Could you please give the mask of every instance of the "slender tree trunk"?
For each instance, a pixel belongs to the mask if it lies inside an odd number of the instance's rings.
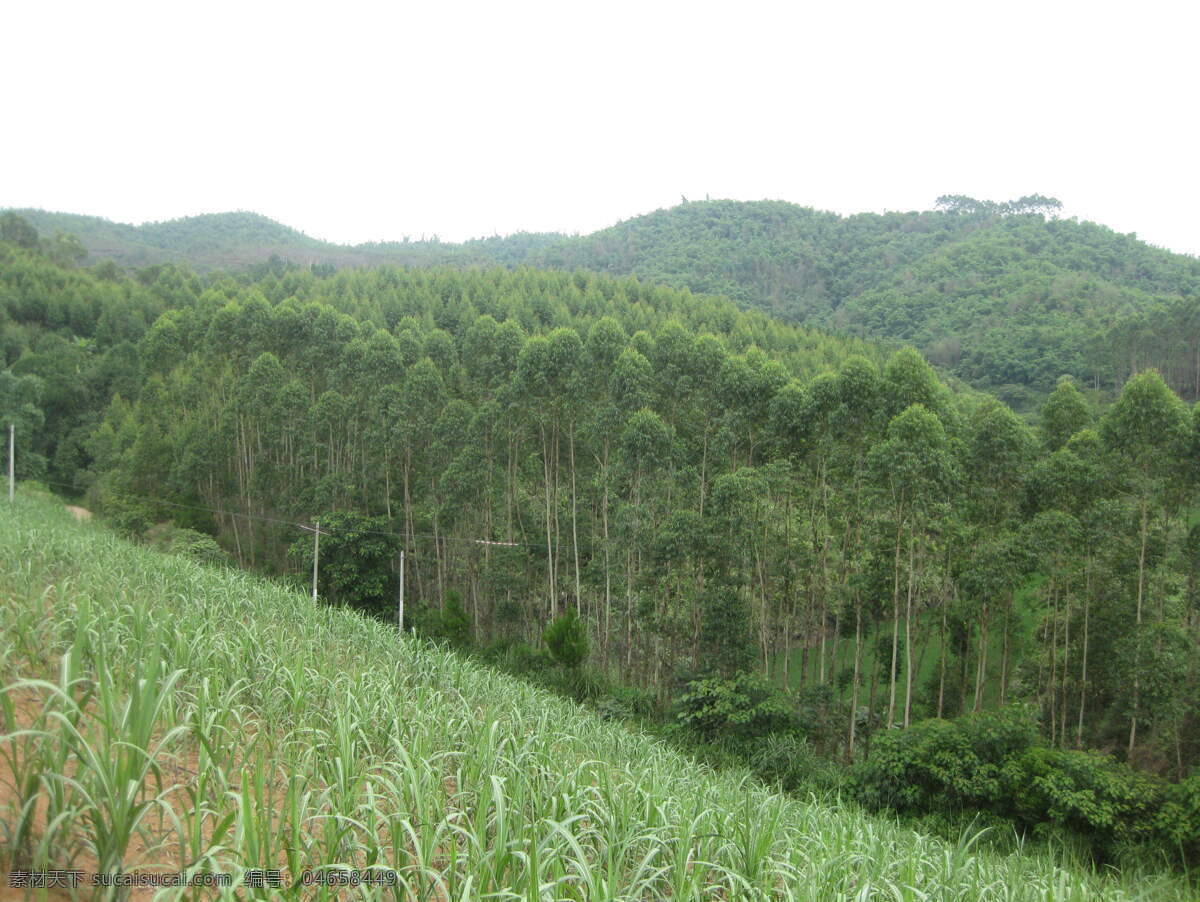
[[[1057,736],[1057,661],[1058,627],[1057,594],[1052,577],[1050,592],[1050,609],[1051,625],[1050,648],[1050,663],[1048,685],[1049,706],[1051,733],[1050,741],[1051,747],[1055,747]]]
[[[893,726],[895,717],[899,629],[900,557],[902,528],[898,519],[894,555],[893,604],[891,660],[889,682],[889,701],[887,723],[889,729]]]
[[[608,512],[609,506],[607,465],[603,470],[602,526],[604,547],[604,576],[605,584],[604,607],[604,634],[602,644],[604,666],[607,672],[609,662],[609,645],[611,633],[611,613],[612,603],[610,557],[610,542]],[[607,450],[604,457],[607,459]]]
[[[989,634],[989,604],[984,601],[981,611],[979,649],[973,707],[973,712],[977,712],[981,709],[987,666],[987,657]]]
[[[861,677],[862,628],[861,603],[856,596],[855,603],[855,645],[852,687],[847,744],[847,763],[853,763],[854,757],[857,718],[858,700]]]
[[[914,662],[912,654],[912,628],[914,585],[915,576],[914,539],[910,533],[909,542],[909,573],[906,603],[905,628],[905,650],[906,678],[903,725],[906,730],[910,724]]]
[[[1076,744],[1077,749],[1083,747],[1082,737],[1084,725],[1088,679],[1087,669],[1088,665],[1089,622],[1091,582],[1090,565],[1090,552],[1085,565],[1085,592],[1084,596],[1082,649],[1079,710],[1077,727]]]
[[[571,475],[572,532],[575,579],[575,597],[577,614],[581,613],[581,585],[579,551],[577,523],[577,504],[574,429],[572,424],[569,440]]]
[[[1061,694],[1061,702],[1059,706],[1061,721],[1059,732],[1059,739],[1061,746],[1065,748],[1068,742],[1066,738],[1068,707],[1068,684],[1070,661],[1070,625],[1071,615],[1069,594],[1065,594],[1063,599],[1064,605],[1063,617],[1064,631]]]
[[[1010,631],[1011,613],[1013,602],[1013,594],[1011,591],[1006,594],[1003,624],[1001,672],[999,705],[1004,708],[1007,698],[1007,690],[1010,654]]]
[[[551,618],[555,618],[557,614],[557,596],[555,582],[551,493],[552,489],[551,460],[545,425],[540,426],[543,450],[543,467],[545,514],[545,521],[547,556],[547,573]]]
[[[1148,501],[1143,493],[1141,505],[1141,527],[1136,608],[1136,641],[1140,641],[1145,579],[1144,575],[1148,532]],[[1133,688],[1133,711],[1130,722],[1130,728],[1127,751],[1127,760],[1132,759],[1135,750],[1140,698],[1140,672],[1135,668]]]
[[[947,613],[948,597],[943,594],[940,639],[939,682],[936,718],[942,719],[944,711],[944,703],[947,651]]]

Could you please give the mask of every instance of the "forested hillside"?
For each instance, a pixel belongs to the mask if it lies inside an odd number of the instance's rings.
[[[109,259],[125,267],[145,267],[171,262],[185,262],[202,272],[218,268],[239,268],[268,262],[272,257],[306,265],[361,267],[387,263],[412,266],[457,265],[519,265],[541,247],[561,241],[564,236],[553,234],[522,234],[474,240],[458,244],[443,242],[434,237],[346,246],[315,239],[261,215],[248,212],[207,214],[134,226],[97,217],[24,209],[13,211],[45,236],[66,236],[79,242],[75,247],[80,259],[90,262]]]
[[[1200,529],[1193,511],[1200,478],[1200,408],[1183,403],[1155,371],[1139,373],[1102,412],[1068,379],[1054,388],[1035,430],[994,398],[949,389],[920,355],[787,325],[721,300],[626,277],[527,268],[338,270],[279,263],[202,276],[171,264],[124,275],[110,264],[79,268],[56,242],[0,243],[0,333],[5,358],[0,413],[18,426],[18,475],[78,496],[129,533],[299,578],[311,572],[312,524],[322,524],[319,594],[334,603],[393,618],[398,551],[406,551],[407,625],[532,666],[544,659],[543,629],[555,622],[554,653],[619,688],[613,702],[621,710],[666,712],[700,739],[751,748],[778,735],[804,735],[810,748],[840,760],[893,760],[858,788],[874,805],[983,808],[1028,826],[1048,821],[1084,835],[1105,857],[1137,840],[1179,850],[1200,835],[1200,810],[1144,808],[1115,765],[1075,749],[1104,749],[1142,769],[1181,780],[1200,759]],[[1027,712],[1028,722],[991,750],[1032,755],[1009,769],[1048,782],[1033,801],[978,783],[995,760],[953,787],[924,776],[924,796],[905,789],[928,749],[997,733],[930,736],[922,720],[994,711]],[[1075,811],[1084,784],[1101,799]]]
[[[223,214],[134,227],[86,217],[22,210],[46,235],[59,230],[79,235],[88,253],[134,266],[183,259],[203,268],[261,263],[273,255],[308,265],[367,266],[379,264],[582,268],[731,298],[741,306],[828,330],[916,346],[938,368],[997,395],[1023,412],[1036,409],[1064,374],[1108,400],[1130,375],[1154,367],[1185,400],[1200,398],[1200,260],[1164,251],[1098,225],[1054,218],[1058,201],[1036,196],[1004,204],[947,196],[934,211],[841,216],[781,202],[696,201],[626,221],[588,236],[520,235],[453,244],[427,240],[344,247],[320,242],[254,214]]]
[[[694,202],[624,222],[604,231],[549,247],[533,257],[538,263],[634,274],[657,282],[727,295],[743,306],[765,309],[777,316],[857,334],[914,343],[938,366],[1023,408],[1041,400],[1064,374],[1100,390],[1112,391],[1140,369],[1158,367],[1175,390],[1192,399],[1200,395],[1200,260],[1160,250],[1098,225],[1052,218],[1058,202],[1038,196],[1002,205],[948,196],[935,211],[840,216],[780,202]]]

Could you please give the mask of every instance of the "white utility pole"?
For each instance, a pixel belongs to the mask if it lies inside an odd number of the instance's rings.
[[[14,470],[15,450],[15,423],[10,422],[9,429],[8,481],[9,497],[10,504],[14,500],[15,486]]]
[[[398,631],[403,632],[404,598],[404,551],[400,550],[400,557],[399,582],[397,620]]]
[[[314,555],[312,585],[312,597],[314,601],[318,598],[317,587],[319,551],[319,541],[320,531],[319,520],[315,522],[314,541]]]

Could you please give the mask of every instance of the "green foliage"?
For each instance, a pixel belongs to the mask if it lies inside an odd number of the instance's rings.
[[[751,621],[748,607],[742,594],[735,588],[724,586],[714,586],[706,589],[700,601],[701,605],[701,667],[721,677],[730,677],[748,670],[753,666],[755,657],[750,629]]]
[[[315,543],[311,532],[303,534],[292,543],[290,552],[299,564],[301,574],[311,573],[314,549],[319,557],[317,589],[322,597],[334,604],[348,606],[386,619],[389,615],[394,616],[396,578],[394,572],[399,545],[386,519],[347,512],[325,513],[315,520],[321,531],[319,543]]]
[[[12,211],[7,211],[0,215],[0,241],[8,242],[24,249],[33,249],[38,246],[39,236],[35,227],[25,218]]]
[[[795,716],[785,695],[756,674],[741,673],[729,678],[713,677],[691,681],[676,701],[675,715],[678,722],[708,742],[724,740],[735,745],[751,744],[771,734],[793,732],[796,728]]]
[[[185,268],[158,264],[127,277],[114,267],[85,270],[43,243],[28,249],[0,241],[0,335],[10,377],[40,386],[41,427],[23,432],[22,461],[44,461],[46,484],[86,494],[88,507],[137,536],[166,522],[212,536],[242,565],[308,582],[313,538],[295,527],[322,515],[321,590],[327,600],[393,619],[396,550],[406,549],[406,605],[421,631],[460,645],[503,638],[509,665],[576,699],[603,699],[615,679],[642,686],[663,709],[680,683],[716,678],[710,711],[680,732],[717,737],[727,755],[744,763],[772,706],[738,681],[759,670],[788,690],[789,732],[803,732],[811,750],[847,761],[869,756],[880,725],[936,713],[1029,704],[1047,747],[1118,748],[1131,764],[1181,780],[1200,757],[1194,524],[1199,423],[1167,381],[1141,372],[1105,411],[1107,380],[1049,358],[1034,369],[1078,374],[1086,405],[1064,387],[1047,407],[1039,438],[1003,403],[943,384],[922,353],[823,335],[739,310],[728,302],[631,278],[525,268],[312,270],[277,260],[249,270],[198,275]],[[1028,213],[983,211],[858,224],[886,249],[894,237],[919,259],[979,235],[1059,229]],[[527,647],[559,611],[578,611],[590,665],[567,669]],[[959,249],[931,271],[950,294],[967,291],[955,274],[987,261],[986,289],[1025,258]],[[733,224],[745,209],[690,207],[685,216],[699,229]],[[837,275],[848,304],[879,271]],[[1006,335],[1013,361],[1025,361],[1026,347]],[[471,599],[469,614],[447,593],[450,585]],[[955,368],[948,346],[939,366]],[[832,235],[846,223],[826,217]],[[837,276],[813,267],[815,281]]]
[[[1041,412],[1041,433],[1044,446],[1051,451],[1056,451],[1062,448],[1072,436],[1092,423],[1093,415],[1090,404],[1084,396],[1069,378],[1065,378],[1060,381],[1043,406]]]
[[[232,563],[230,557],[211,536],[186,528],[172,528],[166,547],[169,552],[186,556],[203,563],[218,565],[227,565]]]
[[[423,620],[421,628],[422,634],[449,642],[454,647],[465,648],[471,641],[470,619],[465,609],[459,592],[450,588],[444,595],[441,608],[428,610]]]
[[[235,877],[229,897],[255,894],[245,883],[255,864],[275,860],[294,874],[304,867],[339,869],[351,850],[364,861],[395,865],[402,896],[468,898],[756,899],[788,894],[817,899],[923,896],[957,899],[1085,899],[1100,902],[1186,898],[1193,892],[1184,878],[1157,874],[1090,873],[1033,847],[1017,855],[996,855],[968,834],[959,842],[937,839],[829,796],[790,798],[736,770],[718,770],[622,724],[606,723],[575,704],[393,629],[350,609],[323,606],[274,580],[192,563],[123,542],[101,529],[75,527],[57,506],[19,497],[12,515],[0,517],[0,560],[22,560],[21,568],[0,567],[0,650],[6,674],[0,689],[0,754],[12,776],[0,833],[6,855],[23,852],[34,869],[69,867],[73,849],[91,848],[106,869],[137,856],[144,866],[176,867],[181,855]],[[189,755],[190,794],[173,792],[172,756]],[[156,811],[172,808],[171,843],[157,849],[139,839],[162,834]],[[460,805],[467,798],[480,800],[477,816],[464,817]]]
[[[589,645],[585,626],[573,612],[568,612],[551,622],[545,629],[542,636],[543,641],[556,663],[571,670],[577,670],[587,658],[589,651]]]
[[[1194,858],[1200,838],[1194,779],[1174,786],[1096,753],[1047,748],[1040,744],[1034,722],[1026,715],[1009,710],[998,714],[971,715],[953,722],[933,720],[919,722],[907,730],[886,732],[875,737],[870,757],[854,769],[853,784],[857,797],[869,807],[884,807],[915,814],[952,811],[985,811],[1035,833],[1057,831],[1084,841],[1098,859],[1109,861],[1147,849],[1182,863]]]
[[[833,793],[846,788],[846,771],[828,758],[820,755],[806,737],[791,733],[770,733],[754,746],[748,757],[748,763],[758,777],[769,783],[777,784],[786,791],[804,794],[815,792]]]
[[[607,719],[630,721],[646,718],[652,715],[656,709],[655,699],[649,692],[632,687],[615,686],[596,704],[599,715]]]
[[[902,811],[975,808],[989,809],[1005,797],[1011,775],[1006,769],[1014,755],[1024,752],[1036,741],[1037,731],[1032,720],[1013,710],[996,714],[971,715],[957,721],[933,720],[919,721],[906,730],[890,730],[874,736],[870,757],[856,768],[855,784],[858,797],[870,807],[887,807]]]
[[[1199,329],[1200,264],[1193,258],[1167,252],[1095,224],[1056,217],[1056,200],[1035,195],[1004,203],[947,195],[933,211],[842,216],[780,202],[697,201],[631,219],[585,237],[521,234],[455,244],[422,240],[343,247],[321,242],[253,213],[216,214],[134,227],[92,218],[25,210],[19,215],[47,234],[63,231],[79,235],[87,250],[134,267],[184,260],[201,269],[252,264],[254,276],[284,279],[319,270],[290,264],[277,255],[321,261],[318,269],[329,279],[329,266],[532,266],[636,276],[644,282],[728,297],[744,308],[756,308],[785,318],[916,346],[936,365],[1020,408],[1034,407],[1067,373],[1082,383],[1113,392],[1133,373],[1149,365],[1171,374],[1173,388],[1194,398],[1198,385],[1194,342],[1179,339]]]
[[[19,375],[13,372],[0,370],[0,443],[3,449],[3,457],[7,461],[10,426],[14,429],[16,448],[15,472],[18,479],[38,479],[45,475],[47,462],[44,456],[37,453],[34,441],[35,434],[45,423],[45,415],[40,404],[43,392],[43,382],[35,375]]]

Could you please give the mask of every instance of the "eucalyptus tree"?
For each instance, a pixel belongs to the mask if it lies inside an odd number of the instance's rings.
[[[17,375],[9,371],[0,371],[0,424],[6,456],[10,453],[16,454],[17,458],[9,462],[14,468],[13,472],[28,476],[40,475],[37,460],[26,460],[26,455],[31,449],[31,440],[34,433],[44,422],[44,415],[39,404],[42,387],[41,380],[32,375]]]
[[[916,559],[919,545],[923,545],[938,509],[947,501],[956,477],[956,467],[945,430],[938,416],[920,404],[913,404],[888,423],[885,439],[871,449],[868,460],[878,501],[885,520],[894,533],[892,580],[892,632],[887,725],[895,723],[901,591],[901,577],[905,569],[902,554],[906,541],[908,549],[908,583],[905,605],[905,659],[906,681],[903,725],[908,726],[911,710],[913,671],[912,630],[916,601]]]
[[[1090,404],[1071,379],[1062,378],[1041,409],[1040,428],[1042,443],[1047,450],[1054,451],[1060,450],[1075,433],[1091,425],[1094,415]]]
[[[568,443],[571,484],[573,553],[575,578],[575,604],[579,605],[579,575],[576,506],[575,437],[582,381],[579,367],[583,353],[583,344],[576,331],[560,327],[546,336],[533,336],[527,341],[518,358],[514,384],[525,400],[530,418],[536,425],[540,441],[543,480],[544,522],[546,537],[548,589],[552,619],[558,615],[558,562],[559,526],[557,513],[560,464],[560,442],[565,431]]]
[[[597,619],[597,629],[601,639],[601,655],[607,667],[611,633],[612,595],[612,543],[611,528],[614,452],[622,413],[612,401],[611,392],[615,368],[628,343],[628,336],[619,322],[611,316],[601,316],[590,326],[586,340],[587,366],[585,371],[586,395],[589,402],[590,416],[585,426],[595,464],[593,483],[598,507],[600,535],[598,543],[602,557],[602,578],[603,586],[601,612]]]
[[[1134,595],[1134,647],[1139,647],[1144,617],[1147,586],[1147,555],[1151,526],[1152,507],[1163,515],[1163,526],[1169,530],[1171,506],[1180,487],[1177,483],[1179,453],[1186,443],[1189,424],[1185,407],[1156,372],[1148,371],[1129,379],[1117,400],[1101,419],[1100,434],[1105,447],[1120,463],[1124,490],[1137,506],[1139,527],[1136,587]],[[1135,666],[1127,752],[1131,757],[1135,749],[1140,708],[1140,668]]]
[[[626,576],[625,647],[627,668],[632,668],[632,661],[635,608],[635,586],[638,580],[642,547],[655,523],[646,523],[651,508],[644,496],[657,476],[669,465],[673,449],[674,437],[669,427],[656,412],[644,407],[630,416],[621,433],[620,449],[621,461],[628,489],[627,502],[622,519],[625,525],[625,564]]]
[[[432,464],[425,452],[431,444],[437,418],[445,402],[446,392],[441,374],[430,358],[424,357],[409,367],[401,390],[389,417],[395,425],[392,438],[399,446],[398,456],[401,464],[402,498],[403,503],[405,542],[407,548],[416,550],[417,494],[418,482],[422,482]],[[421,589],[425,576],[425,564],[418,556],[414,556],[413,570]]]
[[[1028,427],[1007,407],[989,399],[972,412],[968,423],[964,457],[965,494],[971,522],[977,542],[984,543],[997,539],[1012,528],[1019,509],[1023,479],[1034,455],[1035,443]],[[976,690],[973,708],[978,711],[982,698],[982,687],[987,677],[987,653],[993,606],[998,601],[1003,611],[1000,702],[1004,703],[1009,677],[1010,653],[1010,635],[1015,579],[1006,579],[998,583],[992,582],[988,591],[977,594],[975,599],[979,605],[979,628]]]
[[[837,390],[838,404],[828,421],[836,436],[838,452],[834,458],[834,470],[843,485],[843,521],[840,582],[843,593],[852,605],[855,624],[855,639],[847,745],[847,759],[853,761],[857,726],[859,695],[862,677],[864,595],[865,581],[859,578],[861,549],[865,543],[868,510],[864,490],[868,477],[868,453],[881,428],[881,378],[877,365],[861,355],[852,355],[843,362],[838,373]]]

